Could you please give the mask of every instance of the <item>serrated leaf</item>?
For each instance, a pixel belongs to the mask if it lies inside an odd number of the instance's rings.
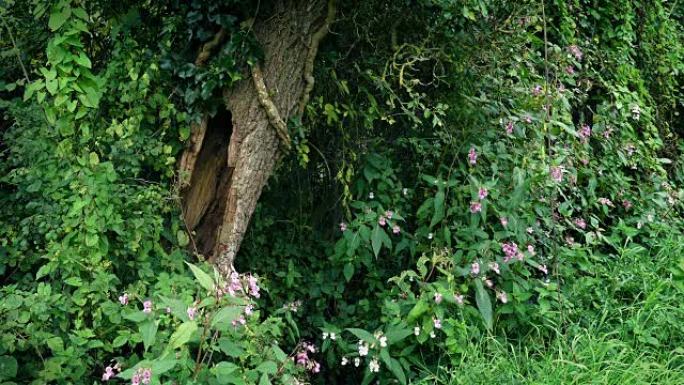
[[[408,314],[407,317],[407,323],[411,325],[414,321],[428,310],[429,306],[425,300],[421,298],[414,306]]]
[[[483,285],[481,280],[477,279],[475,282],[476,291],[475,296],[477,306],[483,318],[484,323],[488,330],[492,330],[493,324],[492,308],[491,301],[489,295]]]
[[[169,342],[169,349],[173,350],[178,348],[182,346],[188,342],[191,338],[193,334],[197,331],[198,327],[197,323],[193,321],[188,321],[181,324],[171,336]]]
[[[198,267],[190,263],[186,262],[186,263],[190,268],[195,277],[202,287],[209,291],[214,291],[214,282],[212,278],[206,273]]]
[[[383,238],[381,233],[384,233],[384,231],[380,226],[376,224],[373,230],[371,237],[371,243],[374,254],[377,259],[378,256],[383,242]]]
[[[236,319],[242,314],[243,308],[239,306],[228,306],[219,310],[213,317],[211,323],[211,327],[214,328],[218,326],[224,328],[230,325]]]
[[[266,361],[262,363],[255,369],[265,374],[275,374],[277,371],[277,365],[275,362],[271,361]]]

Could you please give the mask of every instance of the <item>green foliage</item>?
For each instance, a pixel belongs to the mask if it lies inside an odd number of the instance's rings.
[[[238,270],[258,272],[263,292],[252,275],[221,277],[205,265],[186,263],[195,240],[181,220],[175,165],[197,116],[223,108],[222,93],[245,78],[247,66],[263,56],[252,22],[273,5],[237,1],[87,2],[12,1],[1,7],[0,66],[0,135],[0,383],[94,383],[110,372],[109,381],[126,382],[151,374],[150,383],[262,384],[307,381],[315,383],[681,383],[684,318],[680,299],[684,284],[681,138],[683,39],[681,5],[653,1],[619,0],[605,2],[449,0],[344,3],[318,55],[315,90],[304,114],[289,120],[297,152],[286,157],[260,202],[236,262]],[[205,64],[196,64],[197,52],[222,29],[227,36]]]

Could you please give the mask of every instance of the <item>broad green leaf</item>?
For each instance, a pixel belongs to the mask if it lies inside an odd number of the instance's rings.
[[[159,359],[151,362],[151,368],[154,375],[160,375],[174,368],[177,362],[177,359]]]
[[[186,262],[186,263],[190,268],[200,285],[209,291],[213,291],[215,286],[212,278],[206,273],[198,267],[190,263]]]
[[[243,308],[240,306],[228,306],[224,307],[214,314],[211,323],[211,327],[214,328],[216,327],[225,328],[231,325],[231,322],[238,318],[243,311]]]
[[[169,349],[176,349],[182,346],[188,342],[191,338],[193,334],[197,331],[198,327],[197,323],[193,321],[188,321],[181,324],[175,332],[171,336],[169,342]]]
[[[405,385],[406,383],[406,377],[402,367],[400,363],[397,359],[392,358],[389,366],[390,370],[395,376],[399,381],[401,384]]]
[[[259,383],[259,385],[271,385],[271,381],[269,379],[267,374],[265,372],[261,377]]]
[[[476,291],[475,295],[476,299],[476,303],[481,314],[483,318],[485,325],[487,329],[491,330],[493,325],[492,306],[491,301],[489,295],[483,285],[480,279],[475,280]]]
[[[180,230],[177,231],[176,237],[177,235],[178,244],[180,247],[184,247],[188,245],[189,243],[189,237],[187,233],[183,230],[178,229]]]
[[[16,359],[11,356],[0,356],[0,380],[12,379],[16,376],[18,368],[18,364]]]
[[[218,342],[218,346],[221,351],[227,355],[231,357],[238,358],[244,353],[244,349],[237,343],[233,341],[228,338],[221,338]]]
[[[343,269],[343,273],[345,278],[347,282],[349,282],[353,276],[354,272],[354,267],[352,263],[346,263]]]
[[[427,311],[429,307],[428,303],[423,299],[421,298],[414,306],[411,310],[407,316],[407,322],[408,324],[412,324],[415,320]]]
[[[90,60],[85,54],[84,52],[81,52],[78,57],[75,57],[75,62],[83,67],[88,68],[92,68],[92,64]]]
[[[371,242],[373,251],[376,258],[377,258],[381,248],[383,241],[383,233],[386,237],[386,234],[384,234],[384,230],[377,224],[376,224],[373,230],[371,237]]]
[[[234,372],[239,368],[236,364],[228,362],[223,361],[215,365],[213,369],[212,369],[216,376],[220,383],[220,381],[221,377],[226,376]]]
[[[142,337],[143,342],[145,351],[149,350],[149,347],[153,345],[155,340],[158,327],[158,322],[151,319],[149,319],[139,325],[139,331]]]
[[[375,341],[375,337],[370,333],[365,330],[357,328],[347,328],[346,330],[350,332],[360,339],[366,342],[371,343]]]
[[[440,186],[435,196],[434,201],[434,212],[433,216],[431,220],[430,227],[431,228],[441,221],[444,217],[445,213],[444,203],[445,199],[445,192],[444,187]]]
[[[62,10],[58,12],[54,10],[50,15],[48,22],[48,26],[51,31],[55,31],[61,28],[63,24],[67,21],[71,14],[71,8],[67,6]]]

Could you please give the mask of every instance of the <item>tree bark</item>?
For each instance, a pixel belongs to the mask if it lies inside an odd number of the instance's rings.
[[[272,14],[255,22],[253,30],[264,51],[264,60],[252,68],[252,78],[243,80],[234,87],[224,92],[224,99],[233,124],[222,132],[231,132],[227,148],[206,142],[221,139],[221,135],[211,134],[211,122],[204,121],[193,128],[190,146],[182,157],[181,172],[190,175],[189,182],[183,189],[183,210],[187,226],[196,231],[199,247],[224,275],[234,271],[233,263],[262,190],[284,151],[290,145],[285,123],[298,109],[298,104],[307,99],[313,85],[311,71],[318,44],[328,28],[334,14],[333,2],[328,3],[328,13],[326,17],[324,0],[283,0],[276,3]],[[217,167],[216,159],[226,162]]]

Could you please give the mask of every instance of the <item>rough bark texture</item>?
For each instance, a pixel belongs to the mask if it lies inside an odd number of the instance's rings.
[[[212,134],[211,123],[194,131],[192,139],[204,142],[198,146],[193,142],[187,152],[192,152],[181,166],[188,167],[195,157],[189,172],[192,176],[189,186],[184,189],[184,215],[189,228],[196,230],[199,247],[217,266],[224,275],[233,271],[233,261],[238,251],[258,199],[282,152],[287,146],[282,130],[285,122],[295,112],[306,87],[305,72],[307,60],[314,42],[312,38],[323,26],[327,29],[329,18],[325,18],[326,8],[323,0],[277,1],[273,14],[254,22],[254,33],[264,49],[265,58],[256,68],[256,77],[250,80],[244,80],[231,90],[225,91],[224,98],[232,119],[232,130],[226,153],[218,154],[223,150],[212,142],[224,140],[219,134]],[[222,132],[227,132],[230,128],[226,127]],[[274,121],[276,116],[281,122]]]

